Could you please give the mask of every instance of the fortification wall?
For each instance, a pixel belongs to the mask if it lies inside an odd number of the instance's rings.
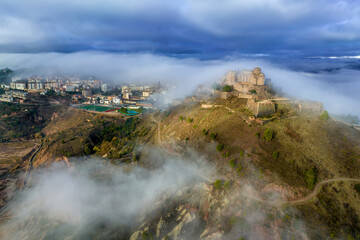
[[[259,117],[267,115],[270,115],[275,113],[275,103],[270,101],[265,101],[255,102],[255,101],[251,99],[250,101],[249,99],[247,105],[248,109],[252,111],[255,117]]]
[[[234,93],[232,92],[225,92],[217,90],[216,90],[214,94],[216,94],[214,95],[223,99],[226,99],[232,95],[234,95]]]

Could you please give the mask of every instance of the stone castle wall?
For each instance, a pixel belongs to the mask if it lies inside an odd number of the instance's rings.
[[[275,103],[271,101],[264,101],[256,102],[255,100],[251,99],[250,101],[249,99],[247,105],[248,109],[252,111],[255,117],[259,117],[267,115],[270,115],[275,113]]]

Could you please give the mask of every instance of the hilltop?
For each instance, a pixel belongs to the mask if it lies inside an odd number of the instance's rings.
[[[132,117],[114,117],[68,108],[53,112],[38,132],[38,139],[33,143],[39,148],[30,160],[25,160],[24,164],[14,170],[14,174],[19,174],[30,164],[35,168],[46,168],[56,161],[62,161],[64,156],[70,159],[71,164],[89,159],[94,156],[104,159],[115,167],[119,165],[140,166],[151,169],[159,167],[148,161],[145,146],[157,148],[164,156],[180,158],[186,161],[213,167],[215,173],[207,176],[201,175],[202,182],[193,186],[189,186],[172,197],[160,196],[159,203],[144,210],[144,217],[130,229],[111,229],[112,236],[135,239],[146,239],[155,236],[160,239],[170,239],[189,234],[194,238],[211,239],[233,239],[237,237],[281,236],[287,239],[302,239],[306,235],[312,239],[346,236],[355,236],[359,233],[360,195],[356,181],[360,168],[360,131],[329,118],[321,118],[319,112],[300,111],[293,103],[275,103],[275,114],[255,118],[247,106],[247,100],[232,95],[224,99],[216,97],[205,102],[184,103],[161,112],[147,112],[140,116]]]

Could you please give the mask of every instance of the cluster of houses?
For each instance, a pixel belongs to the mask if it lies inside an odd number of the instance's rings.
[[[54,77],[50,79],[41,77],[30,77],[26,79],[15,77],[13,77],[11,82],[1,84],[0,87],[5,90],[4,94],[0,95],[0,101],[7,102],[13,102],[14,99],[22,101],[26,99],[28,93],[39,93],[44,95],[51,90],[58,94],[71,94],[71,98],[74,103],[89,104],[112,105],[119,105],[126,104],[141,105],[149,107],[153,105],[149,101],[149,99],[154,92],[159,89],[149,85],[132,85],[118,86],[115,88],[112,84],[104,83],[100,80],[91,78],[87,79],[82,79],[75,77]],[[109,96],[112,92],[113,94]]]
[[[24,79],[17,77],[13,77],[11,83],[4,83],[0,85],[1,88],[8,90],[18,90],[30,92],[43,92],[51,89],[58,93],[72,92],[76,92],[85,87],[90,88],[98,88],[107,89],[107,84],[103,84],[101,80],[90,79],[86,79],[86,80],[74,77],[55,77],[50,79],[41,77],[31,77]]]

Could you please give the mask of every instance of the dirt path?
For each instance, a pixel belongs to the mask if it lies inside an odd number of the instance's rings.
[[[22,188],[27,184],[28,180],[29,179],[33,164],[33,161],[35,157],[39,152],[42,148],[44,144],[42,142],[38,149],[34,153],[31,157],[29,161],[29,164],[27,168],[24,176],[24,180],[22,185],[21,188]]]
[[[160,146],[162,142],[161,139],[161,128],[160,130],[161,124],[161,119],[157,120],[155,119],[153,114],[152,113],[151,118],[156,124],[157,122],[157,135],[159,136],[157,136],[159,144]]]
[[[170,151],[164,147],[163,141],[161,139],[161,119],[157,120],[155,119],[153,115],[151,115],[151,119],[155,122],[157,123],[157,135],[159,146],[170,155],[174,155],[178,157],[183,157],[182,155],[176,152],[172,151]],[[209,178],[189,167],[184,164],[181,164],[183,167],[192,172],[203,179],[209,182],[213,182],[214,180]]]
[[[301,205],[306,203],[316,197],[317,195],[320,191],[322,186],[327,184],[330,183],[342,181],[347,182],[359,182],[360,184],[360,179],[354,178],[335,178],[333,179],[329,179],[321,181],[317,183],[314,189],[311,193],[304,197],[300,199],[287,201],[283,200],[273,200],[275,201],[269,200],[265,200],[258,197],[253,194],[247,195],[246,197],[250,198],[259,202],[275,207],[281,207],[285,205]]]

